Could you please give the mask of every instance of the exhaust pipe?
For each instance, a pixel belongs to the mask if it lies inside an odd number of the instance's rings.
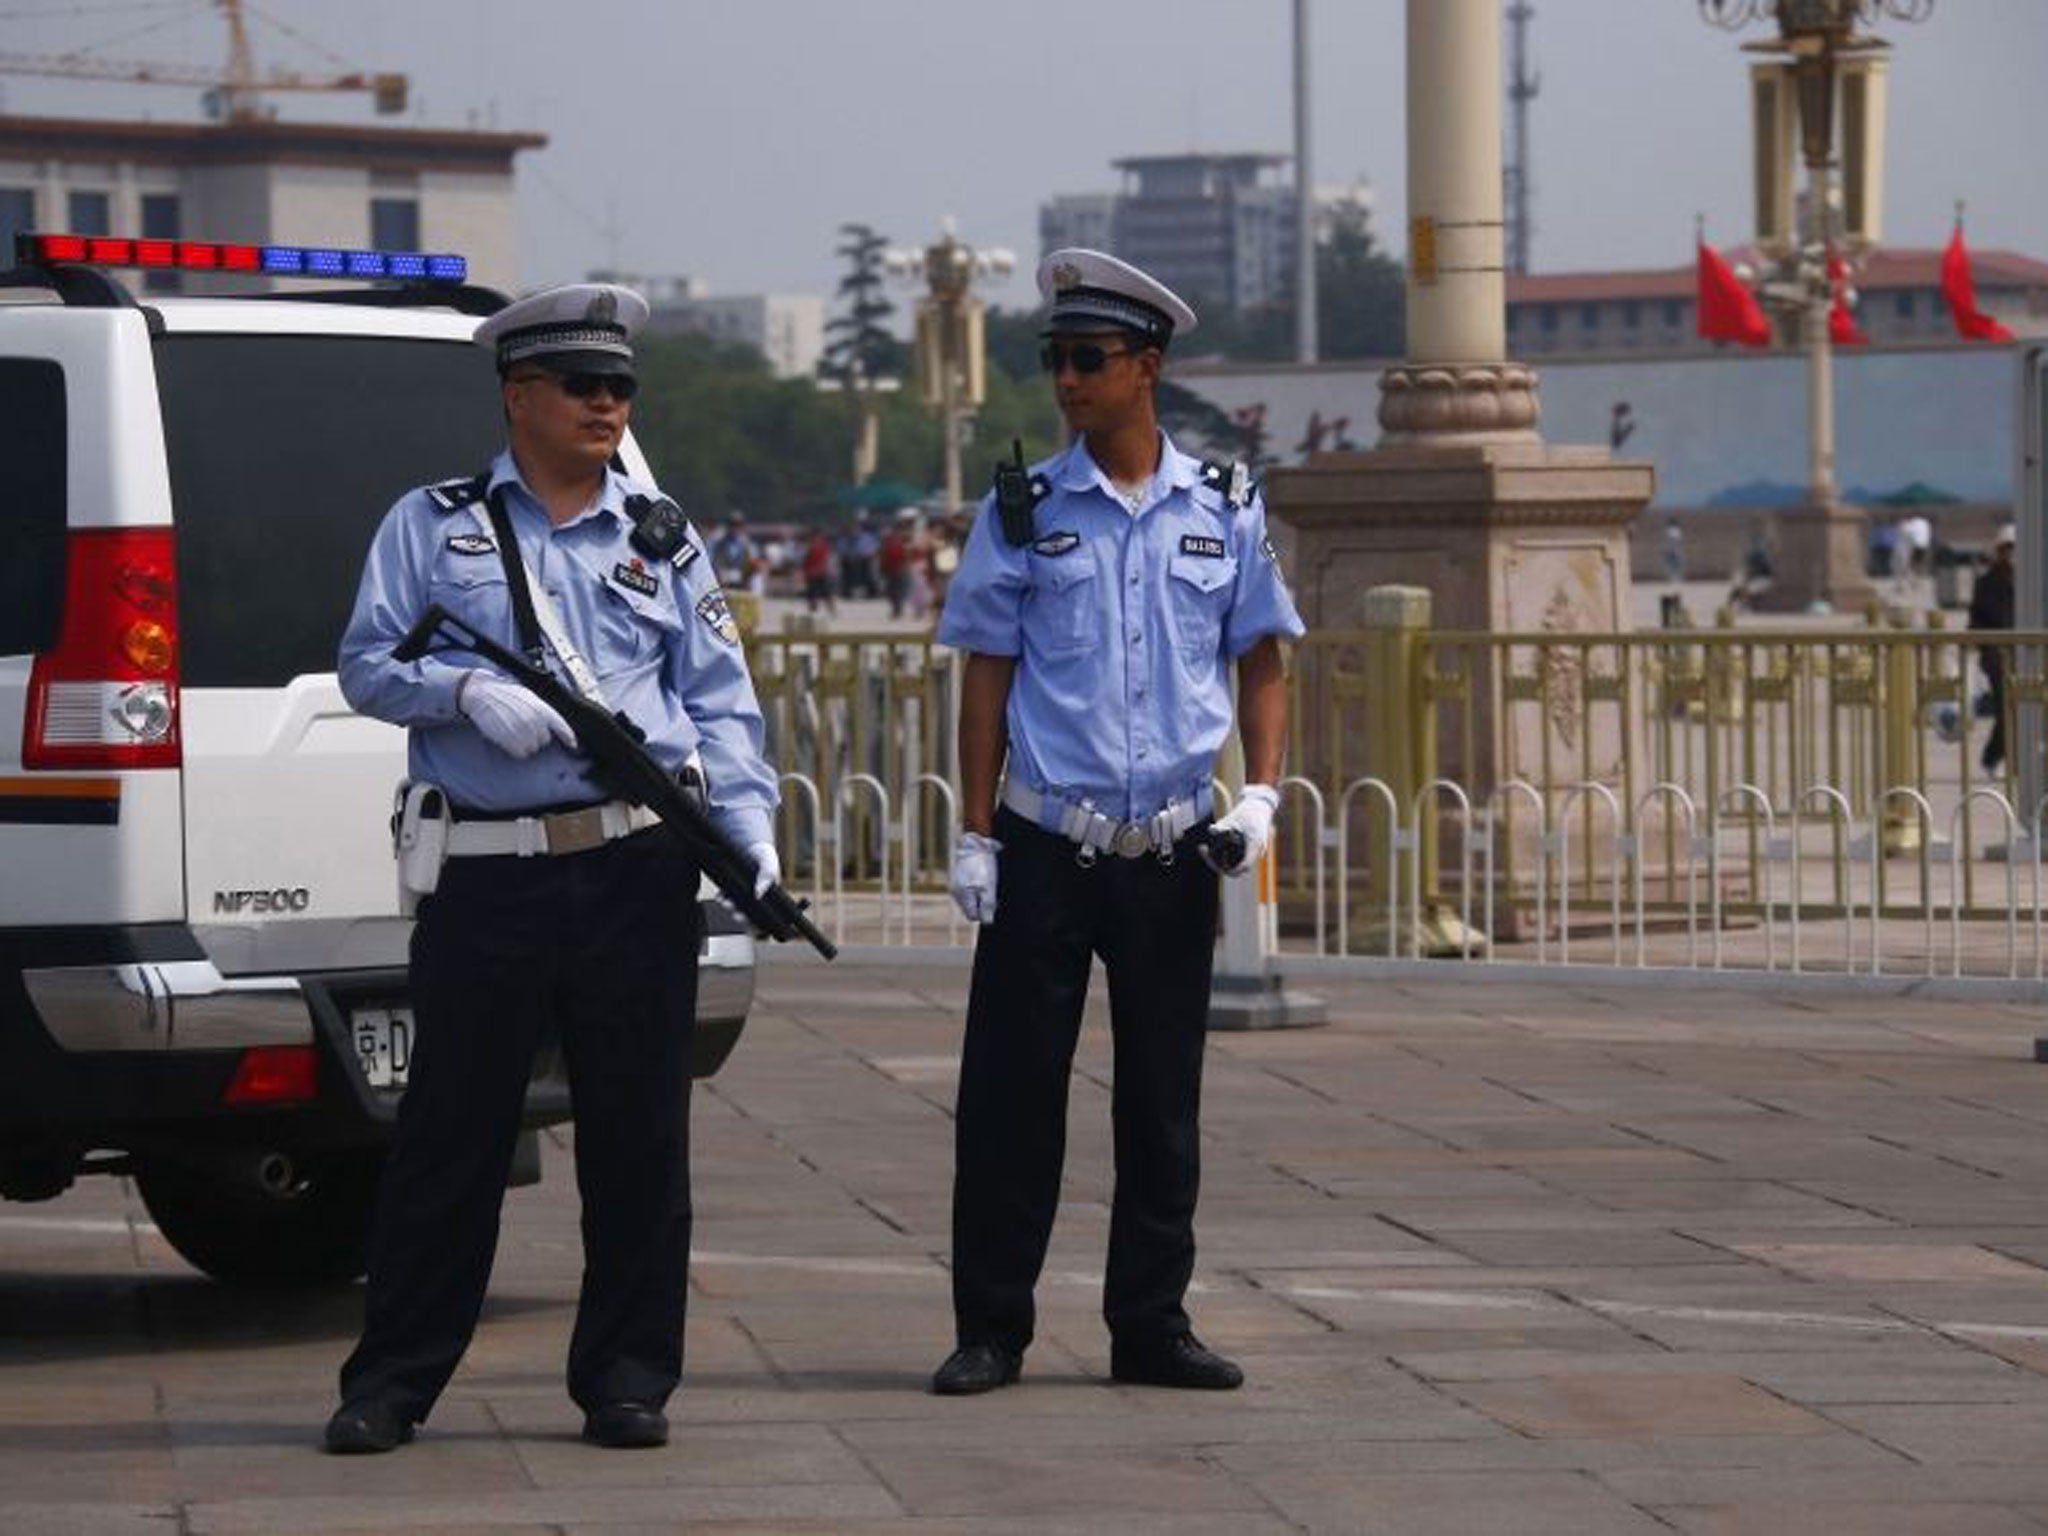
[[[261,1156],[256,1167],[256,1180],[265,1193],[275,1197],[281,1197],[291,1194],[299,1184],[295,1163],[289,1156],[280,1152],[272,1152]]]

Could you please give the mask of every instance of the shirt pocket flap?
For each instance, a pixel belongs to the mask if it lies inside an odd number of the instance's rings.
[[[637,618],[662,630],[675,631],[681,628],[681,618],[672,601],[663,593],[645,595],[627,588],[617,581],[608,581],[603,584],[607,592]]]
[[[495,558],[467,557],[459,560],[442,562],[432,572],[430,579],[432,585],[452,587],[465,592],[486,588],[507,586],[507,578],[501,563]]]
[[[1083,559],[1054,558],[1041,561],[1041,582],[1052,593],[1063,595],[1071,593],[1084,583],[1094,579],[1096,572],[1093,562]]]
[[[1233,582],[1237,569],[1237,562],[1231,557],[1215,558],[1182,554],[1173,556],[1169,568],[1172,576],[1206,595],[1227,587]]]

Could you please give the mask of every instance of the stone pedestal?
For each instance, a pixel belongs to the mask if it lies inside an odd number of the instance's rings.
[[[1862,510],[1837,503],[1787,509],[1777,514],[1773,575],[1768,590],[1758,594],[1754,606],[1765,612],[1804,613],[1823,603],[1839,614],[1859,615],[1881,596],[1866,576],[1868,531]]]
[[[1399,443],[1368,452],[1320,454],[1303,467],[1272,470],[1266,482],[1268,509],[1283,529],[1295,595],[1311,632],[1358,628],[1360,595],[1374,586],[1397,584],[1428,588],[1433,596],[1432,627],[1439,632],[1617,632],[1633,628],[1628,531],[1653,494],[1654,472],[1648,463],[1615,461],[1605,448],[1549,445],[1535,442]],[[1456,763],[1440,758],[1442,772],[1475,785],[1493,780],[1493,762]]]
[[[1613,708],[1588,709],[1583,680],[1564,662],[1548,680],[1544,711],[1495,715],[1496,651],[1479,639],[1511,631],[1566,636],[1631,630],[1629,527],[1653,495],[1654,472],[1648,463],[1616,462],[1605,448],[1554,446],[1528,440],[1398,443],[1368,452],[1318,455],[1303,467],[1274,470],[1266,481],[1269,512],[1281,529],[1296,597],[1312,635],[1360,629],[1362,593],[1392,584],[1427,588],[1432,595],[1431,629],[1476,637],[1461,655],[1438,654],[1437,667],[1457,666],[1469,691],[1462,701],[1425,700],[1435,735],[1435,772],[1467,790],[1476,812],[1507,779],[1621,781],[1621,762],[1641,719],[1617,721]],[[1337,790],[1368,770],[1367,707],[1319,708],[1322,681],[1312,669],[1339,665],[1363,678],[1365,641],[1354,664],[1322,647],[1302,656],[1302,759],[1293,769]],[[1369,864],[1383,810],[1361,801],[1354,810],[1350,845],[1355,867]],[[1444,840],[1441,867],[1448,879],[1461,855],[1450,801],[1439,799],[1435,823]],[[1502,845],[1498,856],[1526,868],[1527,849]]]

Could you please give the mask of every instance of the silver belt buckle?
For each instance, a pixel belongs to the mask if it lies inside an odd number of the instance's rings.
[[[1111,847],[1118,856],[1129,859],[1138,858],[1150,850],[1151,839],[1145,825],[1140,822],[1126,822],[1120,826],[1112,838]]]
[[[593,806],[576,811],[547,815],[542,818],[548,854],[555,855],[582,852],[599,846],[606,841],[602,806]]]

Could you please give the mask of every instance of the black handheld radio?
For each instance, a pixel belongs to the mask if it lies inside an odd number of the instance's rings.
[[[1031,542],[1034,535],[1033,514],[1038,497],[1034,493],[1020,438],[1013,440],[1013,461],[997,463],[994,478],[994,494],[1005,540],[1013,546],[1022,546]]]

